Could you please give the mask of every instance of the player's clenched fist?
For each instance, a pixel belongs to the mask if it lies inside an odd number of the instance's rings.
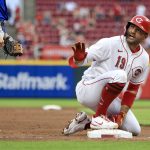
[[[74,52],[73,58],[74,56],[75,61],[83,61],[85,58],[87,54],[87,52],[85,52],[85,45],[86,44],[82,43],[79,42],[75,44],[72,48]]]

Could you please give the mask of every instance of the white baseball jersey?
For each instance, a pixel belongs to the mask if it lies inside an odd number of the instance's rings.
[[[91,66],[84,72],[83,79],[90,79],[95,78],[101,74],[105,73],[109,71],[118,70],[124,70],[127,74],[127,81],[129,81],[136,84],[139,84],[143,82],[145,78],[146,74],[146,69],[148,68],[149,62],[149,55],[145,50],[140,44],[140,49],[137,53],[132,53],[126,41],[126,37],[122,35],[123,36],[116,36],[109,38],[105,38],[100,40],[96,43],[90,47],[86,49],[87,53],[88,53],[87,56],[82,65],[84,65],[88,63],[88,62],[92,62]]]
[[[137,53],[132,53],[126,41],[126,37],[122,35],[123,36],[117,36],[109,38],[105,38],[100,40],[95,44],[88,48],[86,50],[88,54],[83,63],[79,65],[84,65],[90,62],[92,62],[91,66],[85,71],[81,81],[79,81],[76,87],[76,92],[77,100],[83,105],[93,110],[94,111],[96,111],[97,107],[98,106],[103,88],[107,83],[113,83],[117,82],[124,83],[129,81],[135,84],[139,84],[143,82],[147,73],[147,69],[149,64],[149,57],[147,53],[141,45],[140,44],[140,49]],[[122,127],[123,130],[126,130],[136,134],[139,134],[141,129],[139,124],[131,110],[129,110],[127,114],[123,124]],[[120,111],[121,103],[119,98],[116,98],[110,105],[107,112],[109,114],[118,114]]]

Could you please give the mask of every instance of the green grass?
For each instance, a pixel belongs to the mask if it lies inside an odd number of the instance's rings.
[[[141,149],[147,150],[149,149],[150,143],[149,141],[141,141],[143,142],[135,141],[123,141],[118,140],[114,141],[90,141],[86,142],[76,141],[63,141],[39,142],[0,142],[0,149],[3,150],[136,150],[143,150]]]
[[[11,98],[12,99],[6,98],[0,98],[0,107],[40,107],[44,105],[50,104],[54,104],[59,105],[63,107],[81,107],[81,106],[76,99],[48,99],[42,98],[44,99],[40,98],[36,99],[30,98],[26,99],[26,98],[19,99]],[[136,102],[135,100],[134,107],[132,108],[143,107],[149,107],[150,109],[150,101],[148,100],[137,100]]]
[[[136,117],[140,123],[140,124],[145,125],[150,125],[150,118],[149,120],[150,116],[150,108],[148,109],[149,108],[145,109],[147,108],[143,109],[139,108],[141,109],[133,109],[133,113],[137,116]]]
[[[45,98],[41,99],[40,98],[36,99],[24,99],[26,98],[20,99],[2,99],[1,97],[0,102],[0,107],[41,107],[45,105],[53,105],[51,104],[59,105],[63,107],[80,107],[80,104],[74,99],[66,99],[68,100],[64,99],[43,99]]]
[[[110,140],[106,140],[102,141],[99,140],[95,141],[90,141],[88,140],[87,142],[83,141],[47,141],[43,142],[39,141],[35,141],[35,142],[31,141],[27,142],[23,141],[18,142],[14,141],[0,141],[0,150],[71,150],[79,150],[77,149],[84,150],[103,150],[101,149],[108,150],[142,150],[140,149],[148,150],[150,146],[150,140],[146,141],[133,141],[118,139],[114,139],[113,142],[110,138]],[[45,105],[53,105],[53,104],[62,106],[63,107],[75,107],[79,109],[79,110],[83,110],[87,112],[92,113],[90,110],[80,105],[76,100],[77,99],[68,99],[70,100],[62,99],[0,99],[0,107],[32,107],[36,108],[37,107],[41,107]],[[150,101],[147,101],[142,100],[138,101],[135,101],[134,106],[132,109],[134,113],[138,119],[140,123],[146,125],[150,125],[150,121],[149,117],[150,111]]]
[[[136,100],[133,105],[133,108],[142,107],[150,108],[150,100]]]

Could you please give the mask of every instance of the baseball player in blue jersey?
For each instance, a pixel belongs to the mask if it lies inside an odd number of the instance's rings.
[[[4,45],[4,32],[5,30],[4,25],[4,21],[8,20],[8,16],[6,2],[5,0],[0,0],[0,47],[3,47]]]
[[[23,54],[23,49],[21,44],[14,40],[11,36],[6,33],[5,25],[5,21],[9,20],[8,19],[8,13],[6,4],[6,0],[0,0],[0,48],[3,48],[4,53],[11,56],[19,56]]]

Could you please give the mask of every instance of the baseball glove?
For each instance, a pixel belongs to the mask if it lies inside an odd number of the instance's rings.
[[[12,37],[8,36],[9,37],[4,38],[4,45],[3,49],[5,54],[7,55],[14,56],[21,56],[23,54],[23,50],[22,46],[19,42],[14,40]]]

